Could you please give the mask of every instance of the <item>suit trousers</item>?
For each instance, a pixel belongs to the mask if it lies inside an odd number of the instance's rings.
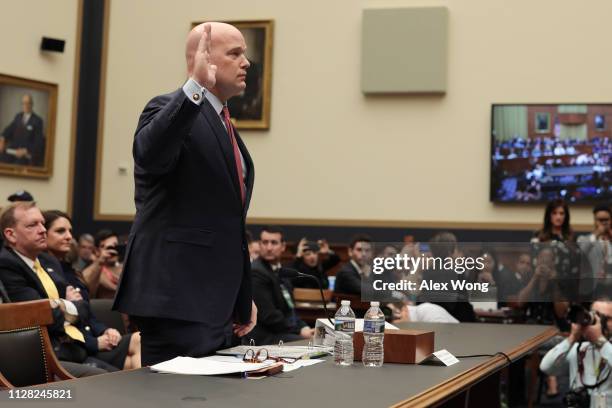
[[[230,321],[223,327],[212,327],[204,323],[165,318],[130,316],[130,320],[134,322],[140,331],[141,339],[141,358],[142,366],[148,366],[172,359],[178,356],[201,357],[214,354],[217,350],[232,346],[232,326]]]

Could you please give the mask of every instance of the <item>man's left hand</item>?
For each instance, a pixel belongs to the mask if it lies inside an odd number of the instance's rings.
[[[234,324],[233,329],[235,336],[242,337],[252,331],[255,326],[257,322],[257,308],[254,302],[252,302],[252,306],[251,317],[250,322],[241,325],[239,324]]]

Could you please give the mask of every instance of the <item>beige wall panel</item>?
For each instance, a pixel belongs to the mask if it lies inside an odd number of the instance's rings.
[[[6,197],[17,190],[24,189],[32,193],[42,208],[66,210],[68,206],[70,147],[72,132],[73,85],[77,34],[78,8],[79,0],[57,0],[51,1],[29,0],[3,0],[0,13],[0,73],[58,84],[58,97],[53,166],[53,176],[49,179],[35,179],[0,175],[0,207],[6,203]],[[64,39],[66,43],[63,54],[39,51],[42,36]]]
[[[612,3],[602,0],[583,3],[548,0],[535,2],[527,0],[369,1],[339,0],[331,2],[239,1],[221,2],[112,1],[110,22],[100,209],[103,215],[134,214],[131,148],[134,129],[143,106],[152,96],[178,88],[184,79],[183,44],[191,22],[208,18],[234,20],[275,19],[271,130],[264,132],[241,132],[257,164],[255,188],[250,217],[318,219],[475,222],[480,223],[540,223],[543,207],[497,206],[489,203],[490,104],[509,102],[611,102],[612,84],[608,79],[612,55],[607,29]],[[363,96],[360,91],[360,33],[362,8],[418,6],[447,6],[449,11],[448,87],[446,96]],[[576,223],[591,224],[589,208],[574,209],[571,219]],[[126,163],[129,169],[126,175],[119,174],[118,167]]]

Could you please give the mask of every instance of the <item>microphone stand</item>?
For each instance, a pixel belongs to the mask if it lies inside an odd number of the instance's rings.
[[[314,279],[316,282],[320,292],[322,302],[326,317],[333,327],[335,327],[334,321],[330,317],[323,291],[320,280],[314,276],[307,274],[301,272],[292,268],[282,267],[281,270],[286,272],[282,274],[289,278],[305,278]]]

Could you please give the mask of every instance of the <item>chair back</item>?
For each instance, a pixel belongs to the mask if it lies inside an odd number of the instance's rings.
[[[26,386],[54,381],[54,362],[57,361],[51,345],[46,326],[54,322],[48,299],[40,300],[16,303],[0,304],[0,385],[7,387],[19,387]]]
[[[321,293],[319,289],[303,288],[293,288],[293,294],[294,300],[297,302],[301,301],[304,302],[322,302],[321,297]],[[333,294],[332,290],[323,289],[323,297],[326,303],[331,301]]]
[[[121,313],[113,310],[112,311],[113,299],[90,299],[89,303],[91,311],[97,319],[108,327],[116,329],[120,334],[125,335],[127,332]]]

